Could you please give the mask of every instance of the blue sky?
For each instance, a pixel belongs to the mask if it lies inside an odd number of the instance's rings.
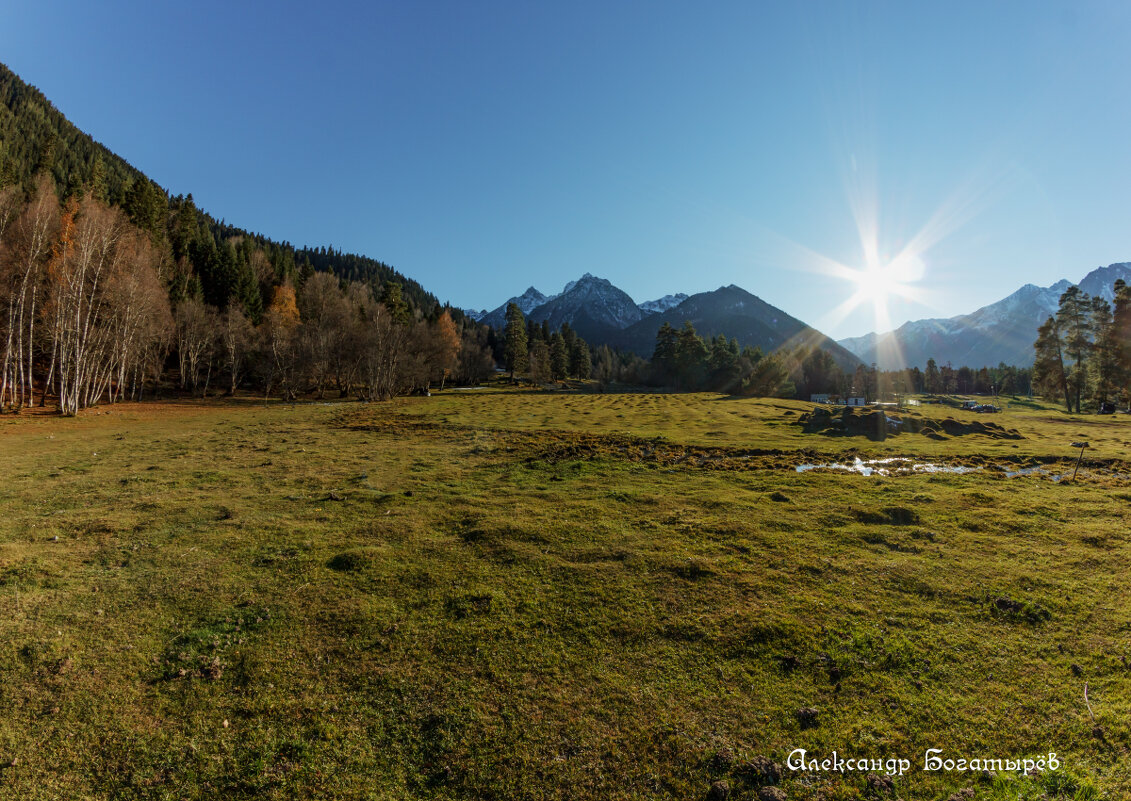
[[[861,334],[878,327],[873,303],[836,311],[855,291],[855,283],[828,273],[833,262],[856,270],[866,263],[861,230],[884,264],[910,245],[916,256],[915,302],[892,295],[885,307],[888,322],[969,312],[1029,282],[1046,285],[1131,256],[1131,3],[812,3],[514,2],[287,3],[0,2],[0,60],[42,90],[71,120],[175,193],[189,193],[217,218],[297,244],[328,244],[385,260],[456,306],[492,307],[532,284],[549,293],[586,271],[608,278],[638,300],[737,284],[836,337]]]

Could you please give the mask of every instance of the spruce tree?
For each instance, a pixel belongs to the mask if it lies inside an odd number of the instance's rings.
[[[1090,397],[1098,406],[1110,400],[1118,390],[1119,370],[1111,307],[1106,300],[1099,296],[1093,296],[1091,300],[1091,324],[1094,338],[1093,345],[1093,354],[1089,365],[1088,376],[1090,387]]]
[[[245,262],[240,265],[238,272],[238,281],[235,294],[239,301],[246,316],[253,324],[258,325],[262,318],[264,309],[257,279],[250,266]]]
[[[708,360],[710,352],[704,340],[699,336],[690,320],[686,320],[677,337],[675,364],[676,379],[682,388],[701,388],[705,380]]]
[[[528,350],[528,342],[526,324],[521,310],[515,303],[509,303],[506,310],[506,322],[504,332],[504,363],[513,382],[516,372],[520,372],[527,368]]]
[[[408,305],[402,296],[402,288],[399,282],[389,282],[384,285],[381,297],[381,301],[388,311],[394,323],[401,325],[407,325],[411,320],[412,315]]]
[[[676,332],[666,320],[657,332],[655,345],[652,357],[652,368],[655,380],[661,384],[668,384],[674,380],[677,339]]]
[[[569,372],[569,351],[566,345],[564,338],[558,330],[552,334],[550,340],[550,359],[552,376],[555,380],[559,380],[567,376]]]
[[[565,341],[567,347],[571,353],[578,335],[566,321],[561,324],[560,330]]]
[[[100,153],[95,156],[91,171],[91,175],[89,183],[89,188],[92,195],[95,199],[104,204],[108,202],[106,175],[106,168]]]
[[[709,377],[708,382],[710,388],[718,391],[731,392],[735,390],[739,381],[738,356],[736,352],[732,350],[729,342],[724,334],[719,334],[711,343],[710,354],[708,364]]]
[[[928,393],[936,393],[940,392],[940,374],[938,366],[934,358],[928,358],[924,379],[924,387]]]
[[[547,343],[539,337],[533,341],[529,354],[529,364],[532,380],[537,384],[542,384],[551,379],[551,371],[550,352]]]
[[[590,378],[592,369],[592,363],[590,350],[586,342],[581,337],[576,337],[573,344],[570,355],[570,372],[575,378],[586,380]]]

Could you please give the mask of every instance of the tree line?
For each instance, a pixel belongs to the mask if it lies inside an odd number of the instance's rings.
[[[540,325],[526,319],[517,304],[509,303],[506,310],[500,361],[505,367],[513,381],[517,373],[528,373],[534,383],[544,383],[567,378],[588,379],[592,376],[593,360],[590,346],[565,322],[556,330],[552,330],[546,320]]]
[[[1039,327],[1035,344],[1034,385],[1045,398],[1064,402],[1068,412],[1081,413],[1085,402],[1098,408],[1104,404],[1122,402],[1125,406],[1131,398],[1131,288],[1121,278],[1114,283],[1114,305],[1099,296],[1091,296],[1072,285],[1059,297],[1058,310]]]
[[[43,171],[27,193],[19,183],[0,187],[0,410],[46,405],[50,397],[64,414],[72,414],[96,403],[140,398],[159,391],[164,380],[177,382],[183,390],[202,396],[217,391],[232,394],[242,387],[291,400],[303,392],[382,399],[453,380],[482,381],[495,369],[487,330],[435,303],[425,309],[408,302],[398,281],[375,284],[311,270],[279,270],[271,255],[247,237],[214,240],[187,203],[172,210],[155,201],[153,219],[143,212],[148,203],[134,191],[126,194],[126,208],[112,207],[98,186],[85,186],[60,201],[50,172]]]
[[[665,321],[657,332],[651,360],[605,346],[591,347],[565,324],[553,332],[547,321],[539,324],[525,319],[516,304],[508,304],[506,327],[500,339],[492,329],[487,336],[498,361],[512,374],[524,374],[537,384],[568,377],[593,377],[601,386],[611,383],[692,391],[712,391],[738,395],[809,399],[814,393],[864,397],[868,402],[905,394],[1030,394],[1031,369],[1003,364],[981,368],[941,366],[929,358],[926,369],[914,368],[886,371],[861,364],[850,370],[843,369],[829,352],[814,345],[767,353],[721,334],[706,340],[688,320],[678,330]]]
[[[698,335],[689,320],[677,331],[666,323],[658,330],[649,378],[653,384],[688,389],[728,392],[733,394],[807,399],[816,394],[863,397],[868,401],[905,394],[1020,394],[1029,392],[1030,377],[1028,369],[1004,365],[980,368],[939,366],[933,358],[928,360],[927,369],[914,368],[886,371],[860,364],[852,370],[845,370],[828,351],[816,346],[805,346],[764,354],[756,347],[739,347],[738,341],[720,334],[708,341]]]

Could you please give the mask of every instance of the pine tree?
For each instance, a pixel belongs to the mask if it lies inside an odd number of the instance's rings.
[[[592,361],[589,347],[585,341],[580,337],[576,337],[573,344],[570,355],[570,372],[575,378],[586,380],[590,378],[592,370]]]
[[[506,310],[506,322],[504,332],[504,363],[513,382],[516,372],[521,372],[526,369],[528,356],[528,341],[525,321],[521,310],[515,303],[509,303]]]
[[[554,380],[559,380],[566,377],[569,372],[569,351],[565,343],[564,336],[558,331],[552,334],[550,340],[550,358],[551,372]]]
[[[411,311],[407,303],[403,298],[401,284],[397,282],[389,282],[384,285],[381,297],[381,302],[389,312],[394,323],[401,325],[407,325],[412,319]]]
[[[677,337],[675,360],[675,370],[677,381],[682,388],[700,388],[704,382],[709,354],[710,353],[704,340],[699,336],[690,320],[686,320]]]
[[[92,195],[95,199],[104,204],[108,202],[107,195],[106,168],[100,153],[95,156],[91,171],[91,177],[89,183],[89,188]]]
[[[1072,412],[1072,405],[1064,362],[1062,342],[1057,319],[1050,316],[1038,330],[1038,338],[1034,344],[1035,354],[1033,369],[1033,385],[1041,395],[1048,399],[1064,399],[1068,411]]]
[[[1115,372],[1115,381],[1122,399],[1126,404],[1131,398],[1131,288],[1120,279],[1115,282],[1115,294],[1111,328],[1111,341],[1114,352]]]
[[[724,334],[719,334],[712,342],[708,361],[709,379],[709,388],[719,391],[732,392],[737,389],[740,378],[737,353],[732,350],[729,342]]]
[[[934,358],[928,358],[924,379],[925,390],[929,393],[935,394],[941,392],[941,384],[939,368]]]
[[[567,322],[563,322],[560,327],[560,330],[565,341],[566,345],[570,352],[572,352],[574,344],[577,338],[577,334]]]
[[[1099,296],[1091,297],[1090,321],[1094,337],[1092,357],[1089,366],[1090,398],[1099,406],[1109,401],[1119,390],[1118,350],[1116,345],[1111,306],[1106,300]]]
[[[133,223],[150,234],[154,241],[158,240],[164,232],[167,203],[163,192],[143,176],[133,182],[126,194],[124,208]],[[178,225],[180,213],[178,210]]]
[[[778,355],[774,354],[759,359],[743,385],[744,394],[759,397],[789,397],[795,393],[795,388],[789,377],[788,372]]]
[[[602,392],[609,382],[614,380],[617,374],[618,360],[613,351],[606,345],[602,345],[597,348],[593,368],[593,376],[598,382]]]
[[[550,352],[547,344],[540,336],[533,341],[529,354],[529,364],[532,380],[537,384],[542,384],[551,379],[551,371]]]
[[[1081,401],[1086,389],[1088,374],[1088,363],[1093,351],[1093,332],[1090,311],[1090,298],[1086,293],[1082,293],[1077,286],[1070,286],[1061,296],[1056,317],[1058,330],[1063,342],[1063,354],[1069,362],[1064,365],[1067,381],[1066,397],[1071,401],[1070,412],[1074,406],[1076,414],[1081,412]]]
[[[655,380],[661,384],[667,384],[673,381],[675,373],[675,366],[677,343],[677,336],[675,331],[666,320],[657,332],[655,345],[652,357],[652,368]]]
[[[237,277],[236,296],[247,318],[254,324],[258,325],[263,315],[263,303],[258,281],[250,265],[245,262],[238,269]]]

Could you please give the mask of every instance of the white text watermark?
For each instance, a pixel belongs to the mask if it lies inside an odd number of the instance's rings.
[[[1035,757],[1015,758],[980,757],[949,757],[940,749],[926,749],[921,761],[914,762],[925,772],[979,772],[984,771],[1029,773],[1059,770],[1061,765],[1055,753]],[[849,773],[854,772],[871,772],[892,775],[903,775],[912,769],[913,761],[902,757],[845,757],[834,751],[828,757],[811,757],[805,749],[795,749],[789,754],[786,764],[791,771],[799,771]]]

